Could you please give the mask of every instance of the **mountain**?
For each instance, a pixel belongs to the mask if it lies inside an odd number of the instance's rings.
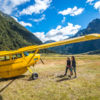
[[[91,51],[98,50],[100,49],[100,39],[96,40],[95,40],[84,42],[73,44],[72,43],[72,48],[70,52],[75,53],[82,53]],[[86,35],[93,33],[100,33],[100,19],[94,19],[93,21],[89,23],[86,29],[81,30],[77,33],[75,37],[79,36]]]
[[[96,40],[93,40],[85,42],[83,42],[72,44],[62,46],[51,48],[51,50],[53,50],[57,52],[57,53],[68,54],[76,54],[83,53],[91,51],[100,50],[100,39]],[[100,33],[100,19],[94,19],[93,21],[89,23],[86,29],[81,30],[72,37],[72,38],[81,36],[86,35],[93,33]]]
[[[44,43],[45,44],[55,42],[57,42],[53,40],[49,40]]]
[[[17,22],[11,17],[9,15],[5,14],[4,13],[0,11],[0,50],[12,50],[17,49],[21,47],[32,45],[42,44],[42,42],[34,35],[30,32],[24,27]]]
[[[97,50],[88,52],[84,53],[89,55],[90,53],[90,55],[95,54],[100,54],[100,50]]]

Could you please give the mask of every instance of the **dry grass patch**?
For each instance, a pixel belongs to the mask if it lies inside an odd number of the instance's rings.
[[[44,65],[39,61],[35,67],[36,68],[32,68],[34,72],[38,72],[39,74],[39,79],[38,79],[34,81],[28,81],[29,76],[31,75],[29,72],[25,73],[25,76],[17,79],[13,82],[3,91],[0,94],[3,99],[4,100],[100,100],[100,56],[98,55],[76,55],[77,63],[77,70],[78,76],[75,80],[75,78],[73,78],[69,80],[68,79],[65,75],[65,77],[59,77],[64,74],[66,61],[66,55],[61,56],[61,55],[50,55],[46,57],[44,56],[41,57],[43,58],[45,63]],[[0,84],[0,89],[10,82],[12,80],[7,80],[9,81],[1,81]]]

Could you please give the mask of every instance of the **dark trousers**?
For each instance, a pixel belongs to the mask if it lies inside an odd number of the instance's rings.
[[[73,73],[72,72],[72,68],[70,67],[66,67],[65,74],[66,76],[67,74],[68,69],[69,69],[71,76]]]

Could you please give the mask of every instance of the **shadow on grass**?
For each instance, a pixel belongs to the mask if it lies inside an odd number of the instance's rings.
[[[63,79],[56,80],[56,82],[60,82],[68,80],[71,80],[68,78],[61,78]]]
[[[23,78],[25,77],[25,75],[21,75],[16,77],[10,78],[2,78],[1,77],[0,82],[11,80]]]
[[[60,75],[55,78],[62,78],[66,76],[64,75]]]
[[[27,81],[34,81],[38,79],[39,78],[34,79],[33,80],[31,75]]]
[[[0,94],[0,100],[3,100],[2,96]]]
[[[15,81],[15,79],[12,80],[6,85],[1,89],[0,88],[0,93],[4,91],[7,87]]]
[[[30,78],[26,81],[36,81],[34,80],[31,78]],[[37,79],[36,78],[36,80],[37,80]]]
[[[11,80],[10,82],[1,89],[0,90],[0,94],[2,92],[10,85],[17,79],[25,77],[25,75],[22,75],[17,77],[5,79],[0,79],[0,82]],[[0,100],[2,100],[1,97]]]
[[[56,82],[60,82],[68,80],[72,80],[76,78],[69,78],[64,76],[66,75],[60,75],[55,78],[61,78],[58,80],[56,80]]]

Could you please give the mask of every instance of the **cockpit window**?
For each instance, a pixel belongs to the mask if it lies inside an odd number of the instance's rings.
[[[15,59],[23,57],[22,56],[22,54],[14,54],[13,56],[12,54],[12,59]]]
[[[22,56],[22,54],[17,54],[17,56],[16,54],[17,58],[21,58]]]
[[[16,55],[12,55],[12,59],[16,59],[17,58]]]
[[[30,54],[28,52],[24,52],[24,55],[27,56]]]
[[[0,61],[6,61],[10,60],[10,56],[1,56],[0,59]]]
[[[31,51],[30,53],[35,53],[35,51]]]

